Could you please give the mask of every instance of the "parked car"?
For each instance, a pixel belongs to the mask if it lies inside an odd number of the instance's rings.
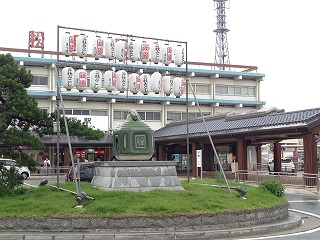
[[[94,174],[94,162],[80,162],[80,181],[84,181],[91,182],[93,178]],[[66,175],[66,181],[74,181],[74,174],[73,167],[71,166]],[[78,177],[77,168],[77,164],[75,164],[74,167],[76,170],[76,177]]]
[[[17,162],[15,160],[11,159],[0,158],[0,164],[2,164],[6,169],[10,170],[11,167],[14,167],[19,174],[25,179],[29,178],[31,175],[29,168],[25,166],[18,166]]]
[[[281,159],[281,172],[290,172],[294,173],[296,172],[296,168],[294,163],[292,159],[288,158],[285,158]],[[274,172],[274,160],[270,161],[269,160],[268,167],[269,172]]]

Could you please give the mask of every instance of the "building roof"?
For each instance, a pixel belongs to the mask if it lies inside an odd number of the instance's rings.
[[[89,140],[81,137],[71,136],[70,137],[70,143],[71,143],[73,147],[83,147],[100,146],[104,147],[108,145],[111,146],[113,142],[113,140],[112,135],[111,135],[107,133],[101,140]],[[57,135],[47,135],[42,137],[41,138],[41,139],[46,146],[55,146],[57,143]],[[62,145],[68,145],[68,139],[67,135],[63,134],[59,136],[59,143]]]
[[[242,137],[246,138],[249,140],[259,142],[282,140],[287,139],[302,138],[304,132],[313,132],[318,133],[320,130],[320,108],[307,109],[303,110],[288,112],[274,108],[270,109],[263,109],[257,112],[241,114],[230,113],[226,114],[216,115],[189,121],[177,122],[171,123],[155,132],[155,139],[157,142],[162,141],[184,141],[188,135],[191,139],[206,137],[208,137],[208,132],[212,138],[213,136],[215,141],[226,142],[234,142],[237,138]],[[187,124],[188,126],[188,134],[187,131]]]

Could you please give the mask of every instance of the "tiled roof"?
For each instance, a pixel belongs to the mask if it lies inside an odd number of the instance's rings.
[[[268,110],[262,110],[257,112],[244,114],[230,114],[216,115],[194,120],[188,122],[189,130],[189,134],[198,135],[206,134],[208,130],[212,136],[222,133],[246,132],[270,129],[297,127],[306,127],[313,126],[314,123],[320,124],[320,108],[309,109],[289,112],[273,108]],[[155,132],[155,139],[158,139],[183,136],[187,134],[187,127],[186,120],[182,122],[177,122],[171,123]]]

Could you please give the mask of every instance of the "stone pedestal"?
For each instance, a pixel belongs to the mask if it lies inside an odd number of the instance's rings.
[[[176,161],[107,161],[105,162],[95,162],[95,173],[91,184],[93,186],[106,191],[115,190],[138,191],[136,192],[148,191],[156,189],[175,190],[184,190],[177,175],[176,168]]]

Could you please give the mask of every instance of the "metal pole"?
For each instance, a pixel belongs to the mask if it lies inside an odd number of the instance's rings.
[[[185,46],[186,50],[185,49],[186,55],[186,124],[187,144],[186,149],[187,147],[187,175],[188,183],[190,180],[190,166],[189,151],[190,153],[189,144],[189,111],[188,100],[189,102],[188,96],[189,92],[188,89],[189,81],[188,70],[187,53],[187,42],[185,42]]]
[[[56,113],[57,131],[57,153],[56,157],[57,167],[57,187],[59,190],[59,176],[60,168],[59,170],[60,154],[59,150],[60,146],[60,106],[59,107],[60,99],[60,87],[59,74],[59,70],[58,65],[56,65],[56,74],[57,84],[56,83],[57,88],[56,105]],[[57,53],[59,52],[59,26],[57,29]],[[56,64],[58,63],[59,59],[59,54],[57,54],[57,62]]]
[[[72,148],[69,133],[67,121],[64,107],[62,95],[60,89],[59,69],[59,29],[60,27],[58,25],[57,30],[57,63],[56,67],[57,71],[57,96],[58,94],[57,103],[61,101],[64,120],[67,138],[68,140],[69,151],[72,165],[72,169],[74,169],[75,171],[73,155],[72,152]],[[79,196],[81,192],[80,187],[80,181],[75,181],[77,193],[78,193]],[[60,111],[59,110],[57,114],[58,116],[57,120],[59,124],[60,115]],[[74,170],[74,178],[76,177],[75,172]],[[78,173],[79,177],[80,179],[80,173]],[[59,157],[57,157],[57,158],[59,162]]]

